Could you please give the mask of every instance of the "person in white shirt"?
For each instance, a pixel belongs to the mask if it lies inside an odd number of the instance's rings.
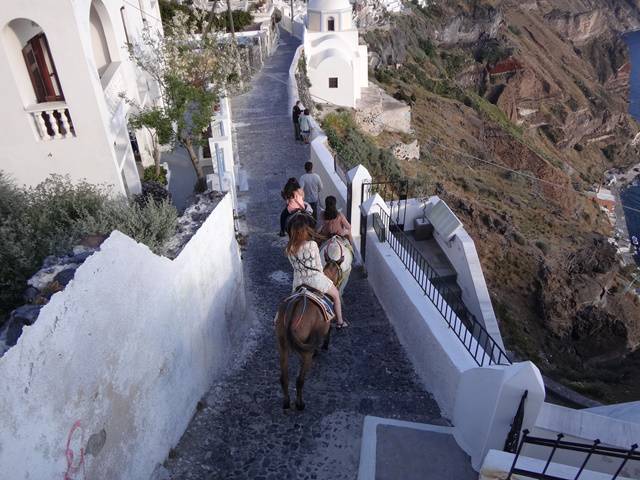
[[[311,122],[310,111],[307,109],[305,109],[299,118],[299,125],[302,138],[305,141],[303,142],[308,144],[311,132]]]
[[[322,181],[319,175],[313,172],[313,163],[309,161],[305,163],[305,169],[306,173],[301,176],[299,181],[300,185],[304,191],[304,195],[305,201],[309,203],[313,211],[313,217],[317,222],[318,206],[320,198],[320,193],[323,189]]]

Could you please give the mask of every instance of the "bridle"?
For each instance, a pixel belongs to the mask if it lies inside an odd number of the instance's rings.
[[[325,246],[324,255],[325,265],[334,264],[337,266],[338,275],[336,283],[336,287],[339,288],[342,283],[344,274],[341,266],[345,259],[343,247],[341,242],[337,241],[335,236],[328,240],[328,243],[333,242],[337,243],[340,249],[340,256],[339,260],[334,260],[329,257],[328,250],[328,244],[326,248]]]
[[[341,242],[335,240],[337,236],[333,236],[332,238],[327,241],[329,242],[333,242],[337,243],[340,249],[340,259],[338,260],[334,260],[329,257],[327,248],[325,248],[324,255],[325,263],[328,263],[332,261],[336,263],[337,263],[339,267],[344,261],[344,251]]]

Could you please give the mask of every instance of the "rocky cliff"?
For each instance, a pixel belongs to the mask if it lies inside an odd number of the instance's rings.
[[[612,376],[609,362],[634,361],[640,342],[640,304],[637,297],[625,291],[631,269],[622,268],[607,238],[612,231],[608,219],[587,195],[594,185],[602,182],[605,170],[627,167],[640,156],[638,146],[632,143],[640,127],[627,113],[629,72],[628,54],[622,33],[640,28],[640,0],[576,0],[480,1],[443,1],[424,8],[413,6],[410,15],[394,16],[387,27],[370,29],[363,35],[371,52],[370,63],[377,79],[391,94],[412,104],[413,127],[423,148],[420,163],[403,165],[406,174],[416,176],[449,201],[475,237],[508,347],[539,362],[547,372],[596,397],[621,399],[640,394],[636,386],[630,395],[627,383],[637,384],[638,374],[618,368]]]

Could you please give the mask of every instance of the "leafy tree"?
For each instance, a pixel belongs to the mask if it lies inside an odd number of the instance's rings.
[[[190,15],[180,11],[174,12],[165,35],[159,35],[149,30],[143,32],[141,44],[131,46],[131,58],[156,81],[160,89],[162,102],[131,116],[132,126],[139,128],[146,128],[153,132],[154,146],[154,159],[161,145],[170,144],[183,146],[188,153],[200,186],[204,185],[205,177],[198,157],[197,148],[204,143],[204,133],[209,125],[214,106],[218,103],[221,92],[239,81],[237,73],[239,55],[235,42],[227,40],[219,31],[212,28],[207,19],[208,13],[193,9]]]
[[[130,115],[129,120],[130,127],[135,130],[142,129],[147,130],[152,142],[152,155],[154,160],[155,178],[159,178],[162,175],[160,162],[161,160],[161,146],[171,143],[174,139],[174,135],[173,126],[171,120],[162,107],[153,106],[140,109],[137,113]]]

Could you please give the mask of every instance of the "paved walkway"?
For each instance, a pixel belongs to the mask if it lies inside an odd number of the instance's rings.
[[[213,385],[204,406],[194,417],[184,436],[166,463],[172,479],[354,479],[357,475],[363,420],[366,414],[422,422],[443,423],[436,403],[423,389],[394,332],[366,280],[354,273],[345,293],[344,314],[352,327],[333,335],[330,350],[317,358],[305,384],[306,411],[282,411],[276,344],[272,324],[277,302],[291,291],[291,267],[283,254],[284,240],[277,236],[281,200],[279,192],[287,177],[301,175],[309,147],[294,143],[287,101],[287,72],[298,42],[284,32],[278,50],[255,79],[249,93],[233,99],[232,106],[240,160],[248,176],[249,191],[240,196],[246,207],[249,236],[247,250],[244,255],[245,272],[253,313],[256,317],[256,329],[248,339],[250,353],[242,363],[231,370],[227,378]],[[298,360],[291,359],[291,377],[297,374]]]

